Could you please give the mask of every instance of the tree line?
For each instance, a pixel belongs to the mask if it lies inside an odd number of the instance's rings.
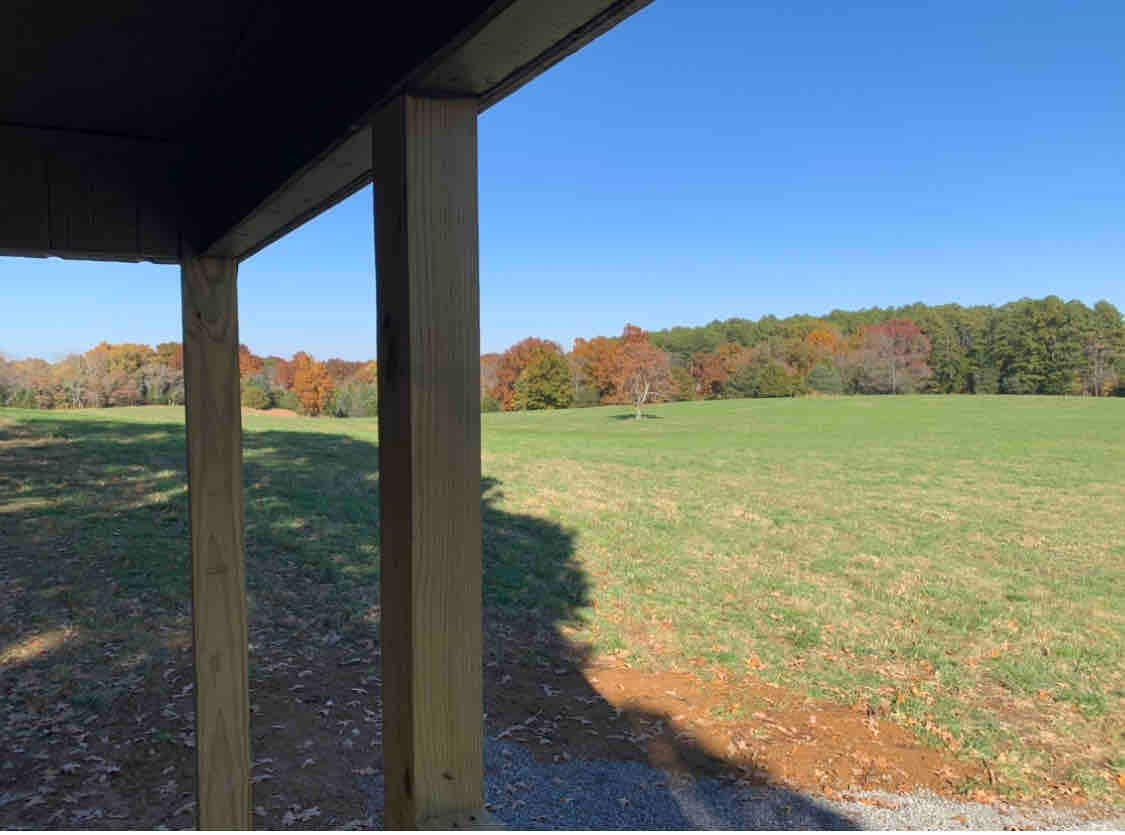
[[[87,408],[147,405],[179,405],[184,403],[183,354],[181,343],[169,342],[153,346],[129,343],[111,344],[103,342],[83,354],[74,354],[54,363],[36,358],[14,361],[0,357],[0,405],[27,408]],[[298,352],[288,359],[276,356],[257,356],[246,345],[239,345],[239,362],[242,406],[257,409],[286,409],[308,415],[370,417],[378,411],[375,361],[356,362],[333,358],[322,362],[305,352]]]
[[[923,305],[832,312],[824,316],[763,317],[757,320],[734,318],[697,327],[677,327],[649,333],[628,324],[620,337],[577,338],[570,354],[554,343],[535,338],[524,339],[503,353],[482,356],[482,389],[486,409],[506,410],[630,403],[638,410],[645,401],[794,396],[804,394],[881,394],[930,393],[1125,396],[1125,323],[1119,310],[1106,300],[1091,306],[1050,296],[1042,299],[1023,299],[1000,306]]]
[[[503,352],[481,356],[482,408],[487,412],[630,403],[639,417],[645,402],[743,397],[780,397],[807,394],[871,394],[930,393],[1125,396],[1125,323],[1119,310],[1105,300],[1091,306],[1050,296],[1040,300],[1024,299],[1000,306],[922,305],[834,312],[821,316],[734,318],[697,327],[677,327],[649,333],[629,323],[618,337],[577,338],[569,353],[552,341],[529,336]],[[155,346],[103,343],[54,363],[35,358],[17,361],[0,358],[0,404],[28,408],[78,408],[183,403],[182,345],[170,342]],[[243,344],[239,351],[242,405],[257,409],[284,408],[308,415],[368,417],[377,413],[377,369],[375,361],[318,360],[304,351],[290,357],[258,356]]]

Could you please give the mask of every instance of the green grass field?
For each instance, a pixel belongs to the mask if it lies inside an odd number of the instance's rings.
[[[639,423],[618,408],[484,415],[486,600],[496,617],[535,611],[575,643],[643,668],[754,676],[820,698],[870,705],[933,744],[988,763],[999,790],[1034,794],[1075,789],[1120,803],[1119,775],[1125,768],[1125,401],[1039,398],[900,397],[699,402],[657,406]],[[87,561],[108,567],[119,593],[164,600],[182,619],[187,591],[182,414],[172,408],[64,413],[0,410],[0,534],[26,551],[64,541]],[[269,566],[283,562],[338,588],[332,618],[362,618],[374,603],[378,568],[376,430],[374,421],[251,417],[244,419],[251,594],[263,598],[274,586]],[[99,608],[68,587],[74,619],[97,622]],[[49,587],[51,553],[43,551],[43,581]]]

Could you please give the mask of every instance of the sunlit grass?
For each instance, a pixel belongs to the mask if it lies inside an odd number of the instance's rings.
[[[559,518],[578,532],[578,558],[595,585],[581,638],[651,668],[725,668],[849,703],[864,701],[966,757],[999,760],[1007,788],[1033,790],[1068,761],[1088,792],[1096,784],[1103,794],[1117,793],[1111,759],[1124,751],[1125,621],[1121,509],[1125,507],[1125,403],[1120,401],[978,398],[876,398],[809,401],[743,401],[653,406],[654,421],[613,421],[611,410],[535,415],[495,415],[486,422],[486,470],[504,475],[507,508]]]
[[[10,664],[31,661],[56,650],[71,640],[76,637],[76,630],[68,627],[47,630],[34,634],[6,646],[0,647],[0,668]]]
[[[493,613],[542,612],[577,642],[641,667],[748,675],[892,716],[932,743],[987,762],[1003,790],[1034,793],[1059,780],[1100,796],[1121,797],[1115,779],[1125,753],[1125,536],[1125,401],[1031,398],[900,398],[685,403],[650,407],[650,421],[618,420],[620,408],[484,416],[486,600]],[[182,610],[188,593],[181,409],[147,408],[72,413],[1,411],[0,526],[28,545],[64,538],[89,558],[108,565],[124,593],[157,592]],[[378,576],[377,428],[373,420],[318,420],[249,415],[244,420],[251,597],[275,593],[290,565],[335,591],[333,614],[371,622]]]

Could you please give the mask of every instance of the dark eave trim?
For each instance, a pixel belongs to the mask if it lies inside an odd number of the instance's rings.
[[[298,170],[257,207],[216,240],[206,245],[204,253],[245,259],[372,182],[370,120],[392,97],[407,92],[477,97],[483,112],[647,5],[653,0],[567,0],[500,0],[429,60],[387,91],[340,138]]]

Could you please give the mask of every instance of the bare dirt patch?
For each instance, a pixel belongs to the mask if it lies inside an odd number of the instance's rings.
[[[243,407],[241,412],[245,415],[257,415],[269,417],[296,418],[301,416],[296,411],[282,408],[272,408],[267,410]]]
[[[525,744],[540,758],[640,759],[671,772],[719,775],[833,797],[844,791],[907,791],[921,789],[948,796],[961,794],[967,785],[988,780],[982,768],[925,745],[900,726],[874,716],[865,706],[849,707],[812,699],[754,679],[706,678],[690,673],[640,671],[616,662],[587,663],[559,651],[531,653],[497,664],[500,680],[491,677],[489,719],[498,736]]]

